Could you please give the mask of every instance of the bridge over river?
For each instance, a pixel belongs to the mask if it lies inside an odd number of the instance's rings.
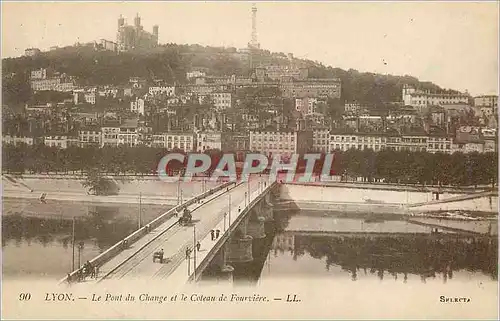
[[[264,223],[269,215],[265,208],[269,202],[269,193],[276,183],[270,184],[267,177],[255,177],[246,182],[230,182],[220,185],[173,208],[90,261],[91,264],[99,269],[98,278],[89,282],[104,282],[109,280],[160,279],[170,286],[183,285],[189,280],[198,279],[207,265],[215,259],[220,263],[221,275],[231,277],[232,267],[227,263],[231,261],[245,261],[252,260],[252,237],[264,237]],[[177,211],[186,205],[192,215],[192,223],[181,226],[178,222]],[[153,254],[162,248],[164,252],[164,262],[153,262]],[[61,281],[75,281],[78,276],[78,270],[69,274]],[[211,232],[219,230],[219,236],[214,240]],[[195,245],[199,242],[201,246],[198,252]],[[219,253],[223,253],[223,257],[216,257]],[[224,251],[219,250],[225,245]]]
[[[235,267],[253,260],[253,240],[266,238],[265,222],[273,220],[273,206],[270,199],[272,190],[279,186],[279,193],[272,193],[280,198],[281,202],[277,202],[282,210],[288,208],[282,203],[295,203],[288,210],[314,205],[319,210],[326,211],[331,208],[343,213],[360,212],[375,214],[390,213],[405,216],[407,220],[378,223],[357,221],[359,231],[341,226],[347,221],[327,217],[317,218],[306,217],[302,225],[314,230],[298,229],[294,233],[336,234],[345,236],[356,235],[382,236],[392,234],[414,235],[418,234],[427,235],[438,227],[440,237],[456,235],[491,235],[496,226],[496,220],[493,228],[491,222],[451,222],[438,220],[430,221],[426,218],[413,217],[412,211],[435,210],[434,206],[453,205],[462,206],[464,202],[474,202],[479,199],[494,197],[497,204],[497,193],[489,191],[466,195],[447,194],[441,199],[434,199],[430,192],[416,192],[412,194],[399,190],[382,190],[351,187],[297,185],[270,183],[267,176],[251,177],[249,182],[228,182],[213,188],[175,207],[113,246],[91,261],[92,265],[100,268],[98,278],[89,282],[103,282],[115,280],[159,280],[169,288],[184,286],[187,282],[198,281],[206,270],[212,274],[215,266],[217,278],[231,280]],[[185,226],[179,225],[176,213],[186,205],[193,215],[193,222]],[[165,260],[161,262],[153,262],[153,254],[163,248]],[[78,271],[74,271],[61,281],[73,281],[77,279]],[[199,241],[200,249],[195,248]],[[493,205],[487,204],[488,210]]]

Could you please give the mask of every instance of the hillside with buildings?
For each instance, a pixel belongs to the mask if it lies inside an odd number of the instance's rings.
[[[187,73],[191,71],[201,71],[208,77],[232,77],[245,78],[247,82],[280,82],[281,78],[291,77],[298,80],[311,79],[329,79],[338,78],[342,84],[342,99],[348,101],[355,100],[359,102],[379,105],[400,100],[401,90],[405,84],[436,92],[443,91],[440,87],[432,83],[422,82],[412,76],[397,76],[358,72],[352,69],[344,70],[323,65],[309,60],[295,59],[292,54],[272,53],[265,50],[254,50],[253,54],[232,48],[205,47],[197,45],[181,45],[171,44],[158,46],[149,50],[110,51],[102,49],[94,44],[79,44],[29,56],[2,59],[5,103],[9,105],[27,101],[29,87],[30,71],[35,70],[46,69],[57,75],[66,76],[62,83],[71,78],[75,86],[107,85],[118,86],[125,86],[132,77],[140,77],[150,83],[159,82],[170,85],[188,83]],[[34,90],[46,89],[35,85]]]
[[[24,57],[3,59],[3,127],[3,143],[12,159],[25,152],[15,147],[23,145],[60,149],[119,148],[118,153],[124,148],[157,148],[155,155],[164,151],[180,150],[187,153],[213,151],[291,155],[312,152],[349,152],[353,150],[379,152],[388,150],[403,154],[380,159],[386,162],[407,157],[405,153],[453,154],[497,153],[497,96],[472,96],[411,77],[374,74],[325,66],[320,63],[296,58],[292,54],[276,53],[260,48],[254,28],[251,40],[246,48],[222,48],[158,43],[158,26],[150,33],[143,29],[138,15],[133,26],[128,25],[119,17],[116,42],[103,40],[40,52],[35,48],[27,48]],[[458,163],[476,166],[485,160],[473,162],[460,156],[454,158]],[[434,174],[426,174],[427,180],[435,181]],[[21,166],[37,171],[37,165]],[[18,160],[11,164],[17,168]]]

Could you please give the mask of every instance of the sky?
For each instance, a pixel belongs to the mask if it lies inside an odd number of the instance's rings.
[[[297,57],[321,62],[326,65],[347,69],[352,68],[361,71],[398,75],[412,75],[423,81],[431,81],[443,87],[463,91],[468,90],[472,95],[487,94],[498,94],[498,2],[322,2],[257,2],[257,32],[261,48],[276,52],[292,53]],[[195,44],[243,48],[250,41],[251,29],[251,2],[101,2],[2,2],[2,57],[22,56],[25,48],[34,47],[45,50],[54,45],[62,46],[97,40],[102,38],[115,41],[118,17],[122,13],[128,24],[132,24],[136,12],[140,14],[144,28],[151,33],[153,24],[159,25],[159,43]]]

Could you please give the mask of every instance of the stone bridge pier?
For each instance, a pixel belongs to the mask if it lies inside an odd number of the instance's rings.
[[[249,212],[243,220],[232,233],[231,237],[227,245],[227,261],[230,263],[245,263],[253,261],[252,248],[253,240],[266,238],[265,225],[266,222],[273,220],[273,212],[269,194],[268,194],[250,209]]]
[[[229,265],[227,257],[228,253],[229,244],[225,244],[214,258],[214,262],[218,270],[217,277],[217,281],[226,282],[232,284],[233,282],[233,273],[234,269],[233,266]]]
[[[264,197],[257,202],[250,210],[244,209],[248,213],[243,213],[244,217],[237,225],[231,227],[230,235],[227,241],[213,258],[211,264],[214,269],[215,276],[217,281],[227,283],[232,283],[235,269],[242,265],[252,262],[254,259],[253,253],[254,241],[260,240],[266,238],[266,223],[274,220],[273,212],[272,197],[268,192]]]

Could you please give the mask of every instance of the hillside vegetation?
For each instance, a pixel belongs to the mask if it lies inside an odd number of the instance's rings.
[[[3,96],[4,104],[10,105],[23,104],[29,101],[31,97],[29,86],[29,71],[40,68],[49,68],[55,71],[77,77],[79,85],[122,85],[127,83],[130,77],[143,77],[149,79],[162,79],[169,83],[186,83],[186,71],[194,67],[206,68],[211,75],[230,75],[251,76],[249,65],[234,48],[218,48],[195,45],[183,45],[169,44],[158,47],[153,51],[116,53],[108,51],[96,51],[90,46],[67,47],[45,53],[33,58],[29,57],[7,58],[2,60],[3,75]],[[356,101],[373,105],[378,105],[401,100],[401,89],[405,83],[433,91],[443,90],[431,82],[420,82],[416,77],[385,75],[360,72],[353,69],[346,70],[330,67],[308,60],[293,60],[308,67],[310,78],[322,78],[339,77],[342,82],[342,101]],[[274,54],[261,50],[253,60],[280,63],[287,62],[284,54]]]

